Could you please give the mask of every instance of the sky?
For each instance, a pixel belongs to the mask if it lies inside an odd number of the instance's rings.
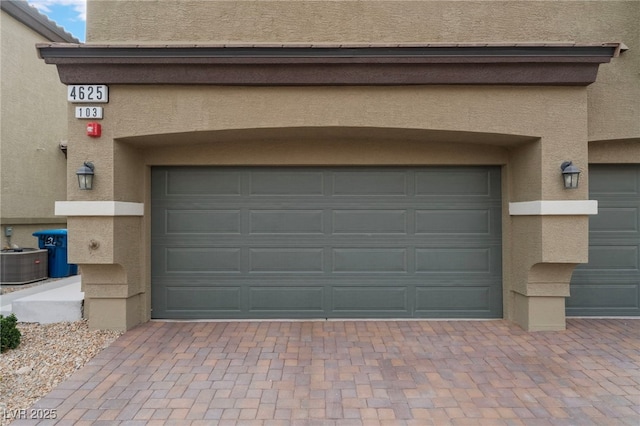
[[[37,8],[39,11],[82,42],[85,42],[86,6],[86,0],[27,0],[29,4]]]

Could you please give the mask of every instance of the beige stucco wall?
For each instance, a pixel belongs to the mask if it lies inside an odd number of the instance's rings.
[[[638,21],[640,17],[640,2],[499,2],[356,2],[256,1],[234,2],[165,1],[159,2],[89,1],[87,41],[96,43],[333,42],[538,42],[551,41],[600,42],[623,41],[631,49],[601,67],[597,83],[589,87],[436,86],[391,87],[302,87],[110,86],[110,103],[104,106],[103,135],[98,140],[85,136],[85,121],[69,120],[68,200],[76,201],[119,201],[144,203],[144,217],[70,217],[70,260],[81,264],[91,326],[125,329],[150,318],[150,167],[157,165],[383,165],[482,164],[503,166],[503,281],[505,316],[531,330],[555,330],[564,328],[564,298],[568,295],[571,273],[576,264],[588,261],[588,216],[510,216],[508,202],[588,199],[588,162],[639,162],[640,121],[638,115],[640,98]],[[562,187],[559,164],[570,159],[583,170],[580,189],[568,191]],[[75,183],[75,169],[86,160],[96,164],[95,190],[79,191]]]
[[[588,132],[590,140],[626,139],[640,136],[640,122],[637,118],[640,96],[640,1],[513,1],[499,2],[477,1],[261,1],[207,1],[163,0],[159,2],[122,0],[106,2],[89,0],[87,41],[97,43],[191,43],[272,42],[330,43],[463,42],[568,42],[587,43],[624,42],[631,49],[610,64],[601,66],[597,83],[589,88],[589,117]]]
[[[101,139],[96,140],[84,135],[86,122],[72,119],[70,131],[73,148],[68,155],[71,164],[93,161],[96,167],[94,191],[78,191],[73,166],[68,170],[69,200],[143,201],[142,169],[136,166],[144,157],[147,164],[286,164],[299,165],[322,164],[506,164],[509,157],[515,166],[510,201],[549,199],[586,199],[586,184],[574,191],[564,191],[558,167],[563,160],[571,159],[578,165],[586,165],[586,92],[584,88],[469,87],[291,88],[189,87],[114,86],[110,92],[110,103],[106,105]],[[400,141],[407,147],[398,150]],[[586,172],[582,182],[589,182]]]
[[[636,164],[640,162],[640,137],[636,138],[619,140],[612,140],[592,142],[589,145],[589,163],[623,163]]]
[[[562,188],[559,170],[560,161],[567,158],[586,165],[586,88],[471,87],[355,88],[253,88],[113,86],[110,91],[110,103],[104,107],[103,136],[97,140],[83,135],[84,122],[72,122],[70,128],[74,149],[68,154],[72,165],[91,159],[97,167],[94,191],[81,191],[69,184],[69,199],[76,201],[100,200],[135,201],[150,205],[148,178],[150,165],[388,165],[483,164],[504,166],[504,202],[505,316],[513,317],[512,289],[528,295],[528,270],[535,264],[553,262],[574,264],[585,261],[587,219],[567,222],[570,227],[556,226],[559,222],[551,218],[511,218],[506,202],[542,199],[586,199],[586,186],[571,192]],[[107,313],[120,301],[119,309],[125,312],[131,303],[140,307],[137,314],[128,314],[125,322],[148,319],[150,306],[149,250],[150,234],[148,219],[83,217],[70,220],[71,260],[83,265],[85,292],[92,296],[90,306],[96,317],[105,312],[95,323],[112,324],[113,316]],[[583,249],[570,258],[558,256],[550,242],[560,238],[573,243]],[[553,287],[554,298],[567,296],[567,276]],[[121,232],[117,238],[113,231],[119,227],[134,230],[136,220],[143,234]],[[113,265],[115,281],[104,279],[105,265]],[[536,238],[518,237],[521,230],[534,234]],[[97,249],[88,249],[92,240],[101,242]],[[74,169],[69,170],[69,179],[73,182]]]
[[[59,80],[56,69],[38,59],[34,44],[47,40],[2,11],[0,24],[2,52],[0,90],[1,117],[0,122],[0,219],[2,226],[2,248],[9,243],[25,247],[37,247],[37,240],[30,234],[36,230],[65,227],[66,219],[54,216],[54,201],[66,198],[66,160],[58,145],[67,137],[67,115],[66,88]],[[5,226],[13,227],[13,235],[10,240],[5,237]]]

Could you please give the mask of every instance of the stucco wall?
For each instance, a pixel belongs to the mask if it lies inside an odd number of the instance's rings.
[[[89,1],[87,39],[94,43],[152,44],[165,43],[235,43],[464,42],[625,42],[631,49],[601,67],[598,81],[589,87],[467,86],[355,87],[255,87],[110,85],[110,102],[104,106],[103,135],[99,140],[84,136],[85,121],[69,119],[70,138],[68,199],[72,201],[116,201],[144,203],[145,215],[137,217],[93,217],[80,213],[70,220],[71,261],[81,265],[92,325],[125,328],[150,318],[150,167],[157,165],[372,165],[491,164],[503,166],[503,254],[505,315],[529,329],[563,329],[565,300],[573,267],[588,260],[588,217],[582,213],[568,216],[510,216],[508,202],[588,199],[588,159],[621,161],[635,155],[640,137],[638,68],[638,2],[496,2],[420,1],[416,2],[200,1]],[[96,177],[94,191],[78,191],[74,178],[75,169],[86,160],[96,163]],[[564,190],[559,166],[563,160],[571,160],[583,170],[580,189]],[[563,252],[557,241],[573,248]]]
[[[528,271],[535,264],[547,262],[578,263],[586,261],[586,217],[579,221],[549,218],[510,218],[506,202],[545,199],[586,199],[587,185],[571,192],[562,188],[559,169],[560,162],[570,157],[578,164],[586,164],[586,89],[582,87],[389,87],[317,88],[112,86],[100,140],[83,135],[83,122],[71,120],[72,149],[68,158],[73,165],[90,159],[97,166],[94,191],[79,191],[75,184],[69,186],[69,201],[111,200],[143,202],[148,214],[137,220],[143,234],[115,233],[125,219],[80,217],[70,220],[71,261],[82,264],[85,287],[94,315],[93,323],[102,324],[112,303],[141,306],[127,316],[125,323],[148,320],[150,301],[148,206],[151,202],[148,183],[149,165],[383,165],[492,164],[504,166],[504,285],[507,317],[513,317],[512,289],[529,296]],[[560,238],[580,249],[569,257],[556,255],[551,242]],[[127,272],[119,282],[106,282],[93,269],[106,267]],[[557,282],[554,297],[566,297],[568,283]],[[97,249],[88,249],[91,239],[101,242]],[[69,169],[70,183],[75,170]],[[129,218],[126,225],[136,229]],[[532,310],[545,308],[531,305]]]
[[[118,161],[115,167],[111,167],[116,150],[113,139],[139,150],[148,147],[155,164],[253,164],[257,161],[263,164],[424,164],[453,163],[462,164],[483,161],[488,164],[506,164],[507,153],[523,160],[514,176],[513,201],[544,199],[586,199],[586,187],[568,193],[561,187],[559,164],[568,157],[578,164],[587,165],[585,88],[445,87],[395,88],[249,88],[116,86],[111,89],[109,104],[105,106],[102,138],[97,141],[82,135],[84,123],[77,119],[70,124],[70,132],[76,140],[68,160],[77,165],[89,159],[96,164],[95,189],[90,192],[77,191],[72,168],[69,172],[69,200],[103,200],[142,201],[141,180],[135,178],[135,172]],[[443,145],[438,149],[450,154],[435,156],[408,156],[406,151],[397,149],[397,139]],[[382,144],[375,151],[360,149],[350,155],[339,155],[326,144],[341,144],[339,139],[368,140]],[[227,153],[234,140],[251,141],[256,149],[252,151],[248,145],[239,151],[248,154],[234,157]],[[305,148],[288,150],[275,143],[276,154],[268,140],[296,139]],[[530,160],[520,147],[541,138],[546,142]],[[475,151],[453,147],[455,143],[480,145]],[[496,151],[495,146],[504,146],[507,150],[489,160],[488,152]],[[353,130],[322,134],[332,128]],[[298,135],[291,130],[272,130],[306,128]],[[174,152],[162,159],[161,152]],[[541,156],[552,161],[540,162]],[[421,145],[419,149],[423,151],[429,146]]]
[[[640,163],[640,138],[634,138],[636,139],[621,140],[603,141],[591,142],[589,145],[589,163],[635,163]]]
[[[583,43],[624,42],[630,49],[610,64],[601,66],[597,83],[589,88],[589,113],[588,136],[590,140],[624,139],[640,137],[640,122],[637,118],[640,100],[640,1],[521,1],[499,2],[475,1],[287,1],[199,1],[171,0],[141,2],[126,0],[105,2],[89,0],[87,41],[98,43],[218,43],[241,42],[249,43],[268,42],[335,43],[426,42],[572,42]]]
[[[1,75],[0,176],[0,210],[3,246],[9,241],[4,236],[4,226],[11,225],[14,231],[10,242],[25,247],[37,246],[37,240],[30,235],[33,230],[55,227],[64,227],[65,219],[54,216],[54,201],[66,199],[66,160],[59,148],[59,143],[67,138],[67,115],[66,88],[59,80],[56,69],[46,64],[38,58],[34,43],[45,41],[43,37],[18,22],[3,11],[1,15],[1,38],[2,50]]]

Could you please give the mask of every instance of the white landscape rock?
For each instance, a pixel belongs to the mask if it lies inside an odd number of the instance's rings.
[[[16,371],[17,376],[18,375],[23,375],[28,374],[34,369],[30,366],[24,366],[20,368]]]
[[[0,357],[0,414],[29,407],[52,390],[55,386],[65,380],[103,349],[107,347],[123,333],[121,332],[98,330],[89,330],[87,320],[58,323],[51,324],[25,323],[19,322],[17,326],[22,335],[20,343],[17,348],[4,351]],[[3,420],[0,418],[0,425],[4,425]]]

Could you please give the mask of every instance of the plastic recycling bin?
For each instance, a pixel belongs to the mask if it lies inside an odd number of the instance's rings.
[[[52,229],[34,232],[32,235],[38,238],[39,248],[48,250],[48,271],[49,277],[54,278],[66,277],[77,274],[77,265],[68,263],[67,234],[67,229]]]

